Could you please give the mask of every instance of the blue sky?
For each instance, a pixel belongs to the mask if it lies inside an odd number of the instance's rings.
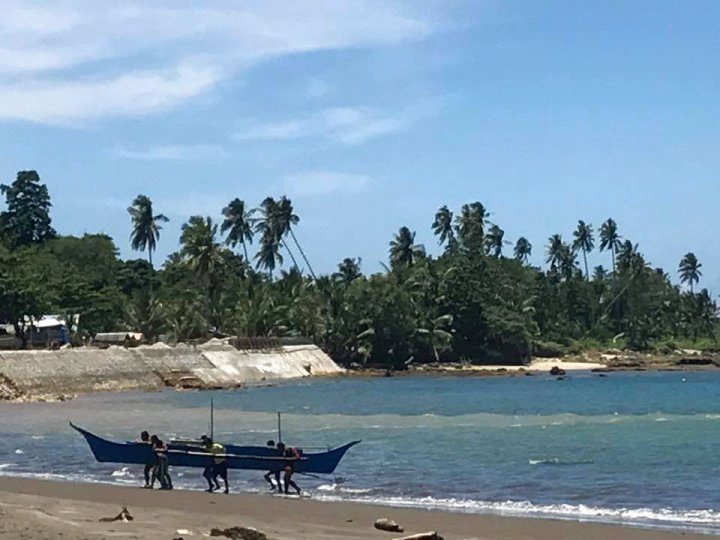
[[[388,242],[401,225],[408,225],[431,252],[438,251],[430,230],[435,210],[444,203],[457,210],[464,203],[480,199],[511,241],[524,234],[535,246],[534,262],[541,262],[549,235],[560,232],[568,240],[579,218],[597,226],[612,215],[624,237],[634,240],[650,262],[674,274],[681,256],[693,250],[705,266],[702,284],[720,293],[720,251],[716,250],[717,213],[720,206],[719,95],[720,3],[712,1],[625,0],[600,2],[415,0],[292,0],[109,2],[90,0],[29,1],[5,0],[0,25],[0,177],[7,183],[19,169],[37,169],[52,192],[55,227],[64,234],[102,231],[114,237],[123,255],[130,258],[127,206],[137,193],[146,193],[171,220],[161,234],[159,256],[175,251],[181,224],[193,213],[219,218],[221,207],[237,196],[256,206],[266,195],[290,195],[301,220],[297,233],[318,269],[329,272],[344,256],[362,257],[364,270],[375,271],[387,257]],[[608,254],[594,254],[590,262],[609,264]]]

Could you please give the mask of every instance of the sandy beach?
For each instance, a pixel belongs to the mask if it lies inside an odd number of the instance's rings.
[[[0,477],[0,536],[4,539],[85,539],[100,538],[167,539],[208,537],[211,528],[252,527],[262,531],[270,538],[308,540],[395,538],[403,534],[379,532],[372,527],[376,519],[386,517],[395,520],[406,528],[406,534],[436,530],[446,539],[463,540],[603,539],[612,538],[617,540],[678,539],[698,540],[707,536],[697,534],[565,521],[461,514],[345,503],[335,503],[254,495],[225,495],[186,491],[160,492],[131,487],[53,482],[6,477]],[[116,516],[125,505],[135,519],[131,522],[100,522],[100,518]]]

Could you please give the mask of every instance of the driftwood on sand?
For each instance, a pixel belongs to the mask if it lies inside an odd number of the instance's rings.
[[[401,533],[404,532],[404,529],[394,521],[388,519],[382,518],[384,519],[379,519],[373,524],[376,529],[388,532],[397,532]]]
[[[117,522],[115,521],[129,522],[134,520],[133,516],[128,511],[127,507],[123,507],[120,513],[113,517],[109,517],[101,518],[97,521],[102,522]]]
[[[438,534],[439,533],[432,531],[434,532],[428,532],[416,534],[400,538],[396,538],[393,540],[443,540],[443,537]]]

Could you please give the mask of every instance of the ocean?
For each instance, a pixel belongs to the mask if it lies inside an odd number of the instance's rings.
[[[298,482],[314,499],[355,501],[466,512],[598,521],[691,530],[720,534],[720,491],[717,477],[720,465],[720,373],[714,372],[570,373],[563,381],[549,376],[519,377],[419,377],[311,379],[232,391],[94,394],[64,403],[0,404],[0,474],[50,479],[141,485],[142,467],[96,463],[83,439],[68,426],[68,420],[110,439],[131,440],[145,429],[164,438],[201,435],[208,432],[210,397],[215,403],[215,436],[218,441],[261,445],[277,436],[277,411],[282,411],[283,441],[303,448],[336,446],[359,438],[364,442],[349,452],[334,475],[325,478],[297,477]],[[231,471],[232,491],[268,493],[260,472]],[[205,485],[199,469],[172,470],[177,487],[201,490]]]

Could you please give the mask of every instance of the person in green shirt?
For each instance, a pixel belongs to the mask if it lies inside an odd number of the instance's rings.
[[[218,481],[218,477],[222,478],[225,488],[224,493],[229,494],[228,471],[225,455],[226,451],[223,445],[214,441],[207,436],[203,436],[202,439],[206,451],[213,455],[213,460],[204,470],[203,475],[206,479],[209,487],[206,491],[211,493],[216,490],[220,490],[220,485]]]

